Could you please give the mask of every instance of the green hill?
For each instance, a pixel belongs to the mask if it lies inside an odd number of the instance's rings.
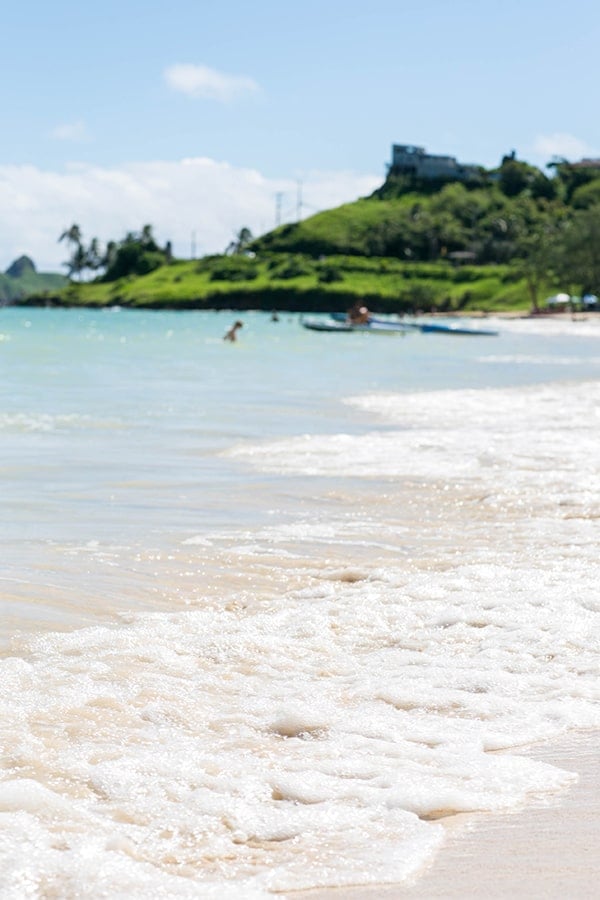
[[[21,256],[10,265],[4,273],[0,275],[0,305],[5,305],[13,303],[34,294],[39,298],[43,293],[48,292],[54,294],[68,284],[68,279],[60,274],[44,273],[38,273],[32,260],[26,256]]]
[[[296,224],[282,226],[254,242],[255,251],[298,252],[314,256],[343,253],[372,257],[392,257],[403,261],[435,262],[446,259],[456,262],[466,257],[476,264],[505,263],[515,258],[520,233],[529,232],[546,219],[563,215],[569,206],[559,194],[557,181],[548,178],[535,168],[508,157],[498,170],[485,173],[474,185],[458,181],[432,182],[391,174],[372,196],[318,214]],[[520,178],[514,177],[514,167]]]
[[[553,178],[511,154],[494,170],[477,169],[476,178],[423,179],[391,170],[382,186],[371,196],[278,228],[254,240],[244,228],[225,254],[194,261],[174,261],[169,247],[158,248],[149,226],[107,246],[105,273],[92,281],[73,282],[53,295],[51,301],[63,305],[116,305],[136,307],[288,309],[298,311],[329,311],[346,309],[359,299],[378,312],[527,310],[536,307],[543,297],[560,289],[573,293],[600,292],[600,161],[557,162]],[[47,295],[24,300],[30,303],[50,300]],[[79,258],[86,259],[84,248],[78,245]]]

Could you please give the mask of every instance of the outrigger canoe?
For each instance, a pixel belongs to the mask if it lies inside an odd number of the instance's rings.
[[[369,323],[371,327],[375,325],[388,327],[392,326],[406,330],[418,330],[424,333],[437,333],[467,335],[497,336],[498,332],[494,330],[470,327],[452,323],[431,322],[409,322],[402,320],[395,322],[385,319],[379,319],[376,317],[372,317]],[[338,322],[347,321],[344,313],[332,313],[331,318]]]
[[[360,332],[380,334],[405,334],[407,329],[400,323],[388,322],[380,320],[376,321],[372,320],[366,323],[360,324],[354,324],[346,321],[332,317],[326,318],[318,318],[302,319],[301,323],[303,327],[311,330],[325,332]]]

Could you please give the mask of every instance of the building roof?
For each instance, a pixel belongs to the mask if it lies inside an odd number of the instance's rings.
[[[579,168],[600,168],[600,158],[584,158],[578,162],[572,163],[572,167]]]

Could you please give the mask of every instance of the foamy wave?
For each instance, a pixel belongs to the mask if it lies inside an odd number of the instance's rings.
[[[600,424],[600,382],[591,382],[513,389],[457,390],[410,394],[370,395],[353,398],[347,402],[402,428],[398,430],[371,431],[364,434],[306,435],[267,443],[234,447],[228,453],[264,470],[317,476],[361,478],[406,478],[437,479],[449,483],[463,479],[478,483],[501,502],[516,498],[539,509],[569,505],[574,515],[591,516],[600,515],[600,467],[597,462],[598,428]]]
[[[33,639],[28,657],[0,661],[0,718],[5,761],[0,788],[0,806],[5,832],[0,858],[3,885],[55,886],[59,893],[75,893],[145,896],[152,872],[163,895],[206,896],[229,885],[238,897],[310,887],[401,880],[419,868],[441,843],[442,831],[431,819],[458,811],[507,808],[524,801],[528,793],[559,789],[573,780],[569,773],[519,757],[486,753],[554,735],[568,728],[600,725],[597,659],[600,644],[595,615],[577,589],[577,562],[563,559],[560,578],[552,567],[533,576],[526,565],[463,564],[444,574],[399,571],[383,580],[324,582],[322,591],[292,590],[253,610],[204,609],[186,613],[143,615],[118,628],[99,627]],[[598,565],[591,564],[588,585],[598,581]]]

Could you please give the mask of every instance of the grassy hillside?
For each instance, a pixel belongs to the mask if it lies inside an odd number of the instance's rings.
[[[255,241],[252,247],[257,253],[282,252],[304,253],[316,257],[334,254],[352,254],[370,257],[391,257],[406,261],[433,262],[450,258],[456,253],[469,253],[476,264],[510,262],[518,253],[518,242],[523,233],[539,227],[549,218],[556,219],[566,214],[568,208],[560,199],[534,198],[525,193],[507,198],[497,184],[492,183],[484,188],[472,189],[456,182],[445,185],[433,194],[421,194],[411,191],[395,196],[387,189],[371,196],[315,215],[301,222],[282,226]]]
[[[442,311],[526,309],[528,302],[524,285],[506,265],[471,266],[454,267],[448,260],[435,263],[407,263],[396,259],[331,256],[319,261],[299,254],[270,253],[258,258],[213,257],[198,261],[176,261],[141,277],[127,277],[114,282],[74,283],[54,297],[53,301],[62,305],[121,306],[144,308],[174,308],[287,309],[295,311],[338,311],[347,309],[359,298],[375,311],[404,313],[435,308]],[[24,302],[40,302],[39,296]]]
[[[385,252],[378,254],[381,234],[403,210],[408,210],[417,199],[413,194],[400,198],[384,201],[375,201],[371,198],[364,198],[337,208],[319,213],[299,223],[283,225],[256,241],[254,245],[257,252],[290,252],[306,254],[317,258],[323,255],[347,254],[373,256],[386,256]]]

